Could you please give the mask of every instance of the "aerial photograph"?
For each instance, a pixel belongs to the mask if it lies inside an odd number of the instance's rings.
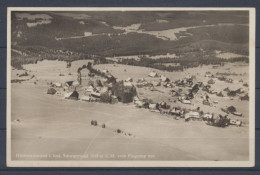
[[[233,161],[248,161],[250,156],[249,107],[251,97],[249,91],[250,84],[249,11],[245,10],[192,10],[159,10],[129,11],[125,10],[71,11],[11,11],[10,48],[10,92],[11,96],[10,127],[10,160],[15,161],[113,161]]]

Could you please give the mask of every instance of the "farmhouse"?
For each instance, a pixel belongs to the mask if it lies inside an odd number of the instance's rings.
[[[232,90],[232,91],[227,92],[227,95],[231,97],[233,97],[237,95],[237,92]]]
[[[129,77],[124,81],[129,82],[133,82],[133,78]]]
[[[90,102],[90,99],[92,99],[88,96],[85,96],[81,97],[82,102],[83,101]]]
[[[66,81],[65,84],[68,88],[69,87],[73,86],[73,82],[75,81]]]
[[[81,84],[77,81],[75,81],[72,83],[72,87],[73,85],[75,87],[80,85]]]
[[[205,75],[205,77],[213,78],[215,76],[210,72],[206,72]]]
[[[162,75],[161,76],[160,78],[162,82],[170,82],[170,79],[169,78]]]
[[[154,78],[160,76],[155,72],[150,72],[148,76]]]
[[[91,96],[96,98],[100,98],[101,94],[97,92],[91,92]]]
[[[47,91],[47,94],[54,95],[57,91],[53,88],[49,88]]]
[[[86,91],[89,92],[93,92],[94,91],[94,87],[91,85],[87,87]]]
[[[102,87],[103,86],[101,80],[97,79],[94,83],[94,86],[97,87]]]
[[[74,90],[74,91],[66,93],[65,95],[65,99],[78,100],[79,94],[78,92]]]
[[[150,83],[154,86],[160,86],[162,84],[158,81],[153,81]]]
[[[156,110],[157,110],[159,105],[157,103],[153,104],[151,104],[153,103],[149,104],[149,109]]]
[[[238,120],[230,120],[230,125],[237,125],[235,126],[241,127],[242,126],[242,122]]]
[[[193,93],[191,91],[190,93],[186,95],[186,99],[189,100],[193,99],[194,97]]]
[[[109,71],[105,69],[101,71],[106,74],[110,72]]]
[[[108,87],[105,87],[105,86],[101,88],[100,93],[107,93],[108,91]]]
[[[203,105],[207,105],[210,106],[211,105],[209,101],[205,100],[203,100]]]
[[[180,96],[180,94],[174,90],[170,90],[170,95],[173,97],[178,96],[176,97]]]
[[[180,116],[184,113],[183,112],[180,108],[174,107],[170,112],[170,114]]]
[[[196,84],[192,87],[191,92],[193,93],[197,93],[199,89],[199,84]]]
[[[135,101],[140,101],[140,100],[136,95],[133,99],[133,103],[137,102]]]
[[[185,85],[188,87],[192,87],[193,83],[192,79],[188,79],[185,81]]]
[[[190,112],[185,114],[185,121],[189,121],[191,119],[200,119],[200,116],[198,112],[194,112],[192,111]]]
[[[167,103],[163,101],[164,102],[161,102],[159,103],[159,107],[165,109],[169,108],[169,104],[168,106]]]
[[[230,92],[230,91],[229,87],[225,87],[227,88],[223,89],[223,91]]]
[[[226,82],[231,83],[233,83],[233,79],[229,78],[230,79],[226,79]]]
[[[62,86],[62,84],[58,82],[54,82],[56,83],[53,83],[53,87],[61,88]]]
[[[244,83],[243,86],[248,87],[248,84],[246,83]]]
[[[204,120],[208,121],[209,122],[213,120],[213,114],[204,114],[203,119]]]
[[[164,82],[163,85],[164,87],[168,88],[172,88],[173,86],[173,84],[168,82]]]
[[[122,84],[126,87],[132,87],[134,85],[130,82],[125,82]]]
[[[241,118],[242,114],[242,113],[237,112],[233,112],[233,115],[240,116]]]
[[[181,102],[184,104],[191,104],[191,101],[189,100],[182,100]]]
[[[133,102],[136,106],[140,108],[143,107],[143,103],[144,104],[136,95],[133,100]]]

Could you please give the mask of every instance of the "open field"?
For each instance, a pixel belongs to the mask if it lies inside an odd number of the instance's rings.
[[[218,97],[210,93],[209,97],[220,102],[212,106],[206,106],[200,103],[200,93],[195,97],[196,103],[191,105],[169,102],[169,88],[157,87],[161,92],[153,92],[144,88],[137,88],[139,96],[150,97],[156,102],[165,101],[173,106],[179,106],[193,109],[199,106],[205,111],[220,113],[221,104],[233,105],[243,114],[243,118],[231,115],[231,118],[242,120],[244,125],[240,127],[231,126],[224,128],[220,128],[207,125],[202,121],[196,121],[184,122],[184,120],[177,120],[158,113],[153,113],[148,110],[136,108],[133,103],[125,104],[119,103],[115,104],[93,103],[80,101],[68,100],[56,95],[47,95],[46,92],[48,87],[47,82],[53,82],[58,81],[62,83],[77,77],[76,69],[89,61],[82,60],[73,62],[71,68],[66,68],[66,62],[50,61],[44,61],[24,66],[28,71],[29,75],[35,75],[38,81],[35,85],[32,80],[19,83],[12,83],[11,97],[12,103],[11,126],[12,160],[199,160],[210,160],[214,161],[227,160],[248,160],[249,156],[248,101],[239,101],[236,96],[233,100],[226,97]],[[171,81],[181,79],[188,75],[196,75],[196,80],[206,82],[211,79],[203,76],[208,70],[213,74],[220,72],[235,72],[240,75],[228,76],[234,79],[234,83],[227,83],[216,80],[214,87],[219,90],[228,87],[232,89],[242,87],[248,93],[248,88],[243,87],[240,78],[248,83],[248,65],[243,63],[229,63],[222,67],[204,66],[185,70],[185,72],[166,72],[155,70],[160,74],[169,77]],[[154,69],[149,68],[120,65],[95,65],[94,67],[101,70],[106,69],[121,81],[130,76],[135,81],[140,78],[144,78],[150,81],[157,79],[146,76]],[[105,124],[106,128],[90,125],[90,120],[97,120],[98,125]],[[12,79],[22,78],[16,75],[20,71],[13,69],[12,74]],[[116,133],[117,129],[121,129],[124,133]],[[23,155],[33,155],[28,157]]]

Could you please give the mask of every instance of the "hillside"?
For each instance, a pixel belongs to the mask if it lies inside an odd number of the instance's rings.
[[[212,12],[208,11],[200,12],[163,12],[159,11],[155,12],[95,12],[12,12],[12,31],[11,33],[12,49],[27,54],[22,54],[18,55],[12,52],[12,63],[22,64],[27,62],[30,63],[34,60],[47,59],[58,59],[67,60],[69,56],[71,61],[80,59],[91,58],[98,56],[106,57],[113,56],[142,55],[157,55],[169,53],[181,55],[185,58],[185,53],[197,50],[206,50],[212,52],[216,50],[244,55],[248,55],[248,38],[249,33],[248,20],[248,14],[244,12]],[[209,47],[208,42],[212,47]]]

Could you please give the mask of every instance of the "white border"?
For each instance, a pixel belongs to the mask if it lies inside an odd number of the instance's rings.
[[[185,8],[166,8],[134,7],[120,7],[116,8],[112,7],[87,7],[89,8],[81,7],[8,7],[7,12],[7,110],[6,108],[7,116],[7,145],[6,158],[8,167],[251,167],[255,166],[255,8]],[[237,11],[235,10],[249,11],[249,24],[250,28],[249,33],[249,92],[250,99],[249,108],[249,161],[12,161],[11,158],[11,47],[11,11]]]

